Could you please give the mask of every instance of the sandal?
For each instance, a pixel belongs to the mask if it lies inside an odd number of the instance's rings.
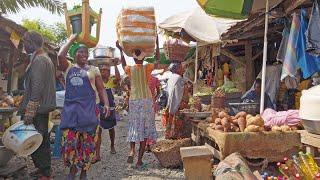
[[[110,154],[116,154],[117,153],[114,149],[113,152],[111,149]]]
[[[132,164],[134,160],[134,156],[130,155],[129,157],[128,155],[127,163],[128,163]]]
[[[145,163],[140,164],[142,165],[137,165],[136,163],[135,169],[140,170],[145,170],[147,168],[147,164]]]

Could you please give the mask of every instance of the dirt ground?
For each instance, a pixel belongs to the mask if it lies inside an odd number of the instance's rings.
[[[110,143],[108,131],[106,130],[103,131],[103,140],[101,150],[101,156],[102,160],[92,166],[88,174],[88,178],[94,180],[112,180],[125,179],[136,180],[153,179],[151,180],[164,179],[173,180],[184,179],[183,170],[181,169],[167,169],[161,167],[158,161],[152,153],[146,153],[143,160],[147,165],[146,169],[140,170],[133,169],[133,165],[126,164],[127,157],[127,153],[129,149],[129,145],[126,141],[127,133],[127,122],[126,118],[122,118],[122,120],[118,122],[116,129],[116,146],[117,154],[110,154]],[[60,180],[61,179],[65,179],[65,175],[68,171],[63,165],[62,160],[53,160],[52,164],[54,179]],[[156,117],[156,122],[158,134],[158,140],[163,139],[164,134],[164,130],[162,126],[160,121],[160,117]],[[34,170],[33,165],[31,159],[28,159],[28,171],[30,172]]]

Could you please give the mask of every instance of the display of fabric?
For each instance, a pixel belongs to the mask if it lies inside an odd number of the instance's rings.
[[[320,0],[315,0],[313,4],[312,12],[310,18],[310,23],[309,21],[308,28],[306,33],[307,45],[307,52],[308,52],[313,55],[318,56],[320,55],[320,15],[319,6]]]
[[[284,61],[287,49],[288,40],[289,40],[290,31],[289,27],[285,27],[283,30],[282,35],[283,37],[278,51],[276,59],[279,61],[283,62]]]
[[[296,51],[296,47],[299,33],[300,25],[299,15],[295,13],[294,12],[293,16],[288,42],[287,47],[285,58],[283,64],[282,72],[281,76],[281,80],[285,79],[287,76],[294,77],[295,77],[296,74],[298,69],[299,69],[298,65],[298,61]]]
[[[274,126],[278,126],[287,125],[291,126],[298,125],[300,122],[299,114],[299,110],[295,110],[281,111],[278,112],[273,110],[274,109],[266,109],[261,115],[265,122],[265,126],[271,127]]]
[[[307,15],[305,10],[301,10],[300,19],[300,27],[298,39],[296,47],[297,57],[299,65],[302,71],[303,78],[306,79],[313,75],[315,73],[320,71],[320,57],[313,56],[307,52],[306,51],[306,38],[305,34],[307,31],[307,23],[308,25],[307,19]],[[319,28],[315,29],[320,32]]]

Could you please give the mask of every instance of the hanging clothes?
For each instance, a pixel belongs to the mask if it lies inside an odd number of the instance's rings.
[[[294,13],[291,25],[290,33],[288,41],[286,54],[285,57],[283,64],[282,72],[281,76],[281,80],[288,76],[293,77],[295,77],[296,74],[299,67],[298,68],[298,63],[296,51],[296,47],[299,33],[300,26],[300,22],[299,17],[296,13]]]
[[[276,59],[279,61],[284,62],[285,57],[287,49],[288,42],[290,33],[289,25],[286,24],[288,23],[286,23],[282,33],[282,38],[281,42],[277,55]]]
[[[307,41],[307,49],[306,47],[307,52],[315,56],[319,56],[320,54],[320,15],[319,6],[320,0],[315,0],[313,4],[312,12],[310,18],[310,23],[309,21],[307,32],[305,33]]]
[[[307,25],[308,23],[306,19],[307,15],[305,10],[301,10],[300,19],[300,27],[297,45],[296,47],[297,53],[298,62],[300,67],[302,71],[303,78],[306,79],[313,75],[315,73],[320,71],[320,57],[313,56],[307,52],[306,51],[306,38],[305,34],[307,31]],[[317,29],[318,32],[320,29]]]

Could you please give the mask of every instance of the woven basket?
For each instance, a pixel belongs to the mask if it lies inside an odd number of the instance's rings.
[[[186,147],[191,146],[191,139],[189,138],[184,138],[186,139],[174,140],[163,140],[158,142],[152,147],[152,151],[160,163],[161,166],[167,168],[176,168],[182,166],[182,160],[180,154],[180,148],[182,147]]]
[[[211,103],[213,108],[225,108],[225,102],[226,98],[224,97],[216,97],[212,96],[212,100]]]
[[[182,62],[186,56],[189,50],[189,46],[181,40],[175,39],[171,40],[166,40],[163,46],[166,57],[168,59],[171,61],[177,61]]]

